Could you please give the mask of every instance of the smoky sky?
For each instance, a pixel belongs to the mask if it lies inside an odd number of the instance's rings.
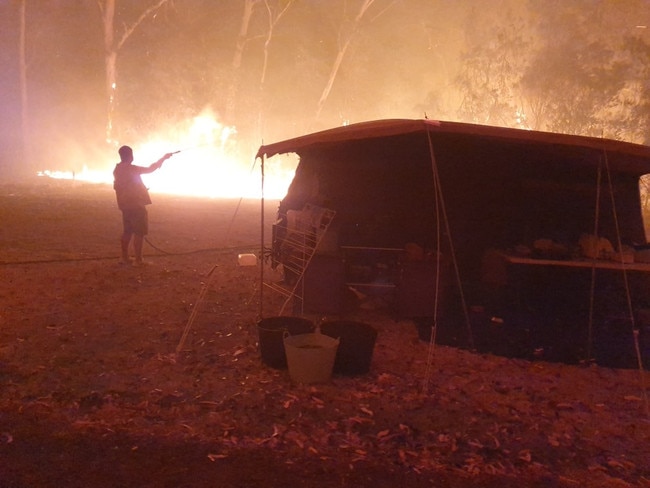
[[[117,40],[127,37],[117,51],[117,92],[113,122],[116,140],[134,143],[160,131],[167,131],[210,108],[224,124],[236,127],[238,150],[245,155],[253,153],[259,145],[342,124],[385,118],[428,118],[516,126],[519,103],[537,129],[552,128],[553,117],[570,102],[554,95],[580,89],[596,77],[604,84],[585,88],[582,97],[625,93],[625,80],[636,75],[629,60],[637,48],[636,69],[650,64],[644,56],[650,18],[650,2],[501,0],[451,2],[447,0],[376,0],[362,13],[363,0],[275,1],[255,3],[248,22],[244,14],[247,1],[170,0],[156,10],[143,15],[156,2],[115,0],[116,12],[113,32]],[[104,35],[101,12],[97,0],[25,0],[25,98],[21,97],[20,56],[20,1],[1,0],[0,5],[0,106],[0,163],[2,170],[53,168],[69,169],[92,163],[96,155],[114,149],[106,144],[107,100]],[[575,58],[585,62],[584,85],[566,88],[536,76],[554,63],[569,69],[557,59],[567,46],[575,46]],[[587,70],[606,58],[606,64],[628,63],[626,70]],[[555,78],[581,80],[579,76],[568,71]],[[545,108],[544,117],[532,111],[532,102]],[[576,117],[577,131],[590,126]],[[631,138],[621,123],[621,138]],[[583,116],[593,118],[611,116],[593,113]],[[611,104],[610,100],[596,100],[593,104]]]

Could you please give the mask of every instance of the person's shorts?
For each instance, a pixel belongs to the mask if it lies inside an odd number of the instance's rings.
[[[126,209],[122,210],[124,233],[139,235],[148,235],[148,216],[146,207],[138,207],[140,208]]]

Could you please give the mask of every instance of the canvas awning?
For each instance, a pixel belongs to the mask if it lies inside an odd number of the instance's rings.
[[[271,157],[275,155],[292,152],[299,154],[335,144],[419,133],[446,134],[488,139],[494,142],[499,141],[506,143],[537,144],[548,146],[556,146],[559,152],[564,147],[573,149],[580,148],[587,150],[603,151],[607,153],[609,163],[618,171],[640,175],[650,173],[650,147],[642,145],[613,140],[582,136],[488,126],[482,125],[421,119],[387,119],[353,124],[313,133],[262,146],[258,150],[257,157]]]

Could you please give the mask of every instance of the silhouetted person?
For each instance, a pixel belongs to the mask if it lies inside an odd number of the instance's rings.
[[[148,232],[148,216],[146,206],[152,203],[148,191],[141,178],[142,174],[151,173],[160,168],[165,160],[171,157],[173,153],[167,153],[156,162],[147,167],[133,165],[133,152],[131,147],[123,146],[118,149],[121,160],[116,166],[113,172],[114,180],[114,189],[116,193],[117,203],[123,217],[123,233],[121,237],[121,247],[122,263],[130,265],[129,250],[131,239],[133,239],[135,258],[135,265],[143,265],[142,250],[144,237]]]

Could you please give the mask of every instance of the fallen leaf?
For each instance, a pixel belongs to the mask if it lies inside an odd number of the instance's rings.
[[[381,439],[389,435],[390,431],[391,430],[387,429],[382,431],[381,431],[377,434],[377,438],[380,439]]]
[[[399,429],[404,432],[406,433],[410,433],[411,430],[409,426],[405,424],[401,424],[400,422],[399,427]]]
[[[627,395],[623,398],[627,401],[632,401],[639,402],[643,400],[640,397],[632,395]]]
[[[371,419],[355,416],[353,417],[348,418],[348,422],[349,421],[353,423],[357,423],[359,424],[371,422],[373,421]]]
[[[373,411],[365,407],[360,407],[360,410],[364,413],[365,413],[370,416],[372,416],[374,415]]]
[[[558,480],[564,483],[579,486],[581,483],[579,481],[559,475]]]
[[[548,443],[552,446],[556,447],[560,446],[560,443],[556,436],[549,436],[547,437]]]
[[[385,373],[383,373],[378,376],[378,381],[381,382],[387,382],[391,381],[392,377],[392,375]]]
[[[493,440],[495,444],[494,448],[497,449],[500,447],[500,443],[499,441],[494,435],[488,434]]]
[[[208,454],[208,459],[213,462],[218,459],[223,459],[228,457],[227,455],[223,454]]]

